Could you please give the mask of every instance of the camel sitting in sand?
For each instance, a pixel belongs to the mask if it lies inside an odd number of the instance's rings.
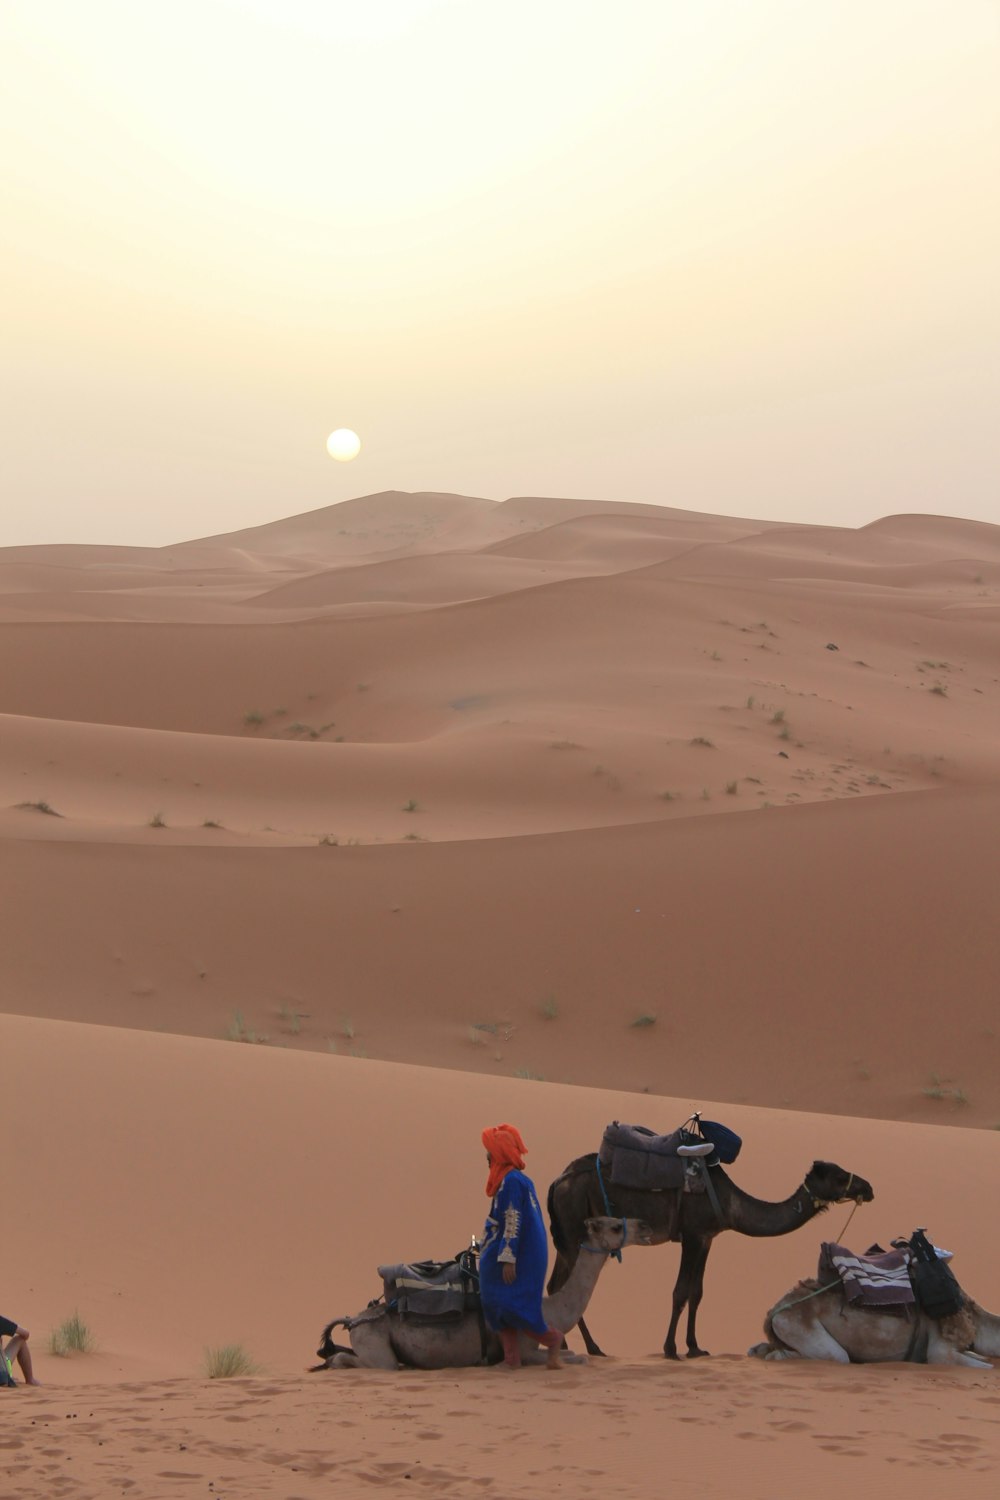
[[[840,1284],[824,1288],[818,1280],[799,1281],[766,1315],[764,1326],[767,1342],[757,1344],[747,1352],[752,1356],[768,1359],[798,1358],[846,1363],[911,1362],[993,1368],[986,1357],[1000,1357],[1000,1317],[987,1312],[965,1294],[960,1312],[936,1321],[915,1305],[906,1307],[904,1316],[884,1309],[856,1306],[848,1301]]]
[[[504,1356],[498,1335],[483,1326],[476,1311],[469,1310],[455,1323],[432,1323],[409,1320],[380,1302],[355,1316],[334,1320],[324,1329],[318,1353],[324,1362],[313,1369],[346,1368],[371,1368],[394,1369],[404,1366],[427,1370],[498,1363]],[[542,1309],[548,1325],[564,1333],[570,1330],[584,1313],[609,1256],[627,1246],[652,1244],[653,1232],[646,1222],[595,1216],[585,1222],[586,1239],[571,1274],[557,1293],[543,1298]],[[521,1335],[521,1353],[524,1363],[539,1363],[547,1358],[527,1335]],[[332,1329],[342,1326],[348,1331],[350,1347],[334,1344],[331,1338]]]

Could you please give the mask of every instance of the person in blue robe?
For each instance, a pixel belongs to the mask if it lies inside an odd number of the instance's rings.
[[[541,1306],[548,1260],[548,1246],[546,1228],[533,1183],[524,1171],[526,1148],[516,1127],[505,1123],[482,1131],[490,1170],[486,1190],[492,1201],[480,1250],[479,1271],[483,1311],[487,1325],[499,1335],[504,1351],[504,1364],[513,1369],[521,1365],[520,1336],[524,1335],[543,1344],[548,1349],[548,1367],[558,1368],[562,1334],[548,1326]]]

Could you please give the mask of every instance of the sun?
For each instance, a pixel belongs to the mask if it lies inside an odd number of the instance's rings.
[[[326,442],[327,450],[331,457],[340,462],[349,462],[357,456],[362,445],[358,436],[353,430],[345,428],[339,428],[330,433]]]

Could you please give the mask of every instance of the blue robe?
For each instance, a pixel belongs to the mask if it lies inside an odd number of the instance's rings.
[[[493,1200],[485,1228],[479,1263],[480,1288],[485,1319],[490,1329],[517,1328],[540,1334],[546,1331],[546,1323],[541,1306],[547,1268],[548,1248],[546,1229],[533,1184],[521,1171],[511,1170],[504,1178]],[[503,1282],[503,1265],[516,1261],[516,1280],[510,1285]]]

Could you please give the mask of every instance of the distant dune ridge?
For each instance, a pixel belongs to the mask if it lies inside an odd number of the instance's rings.
[[[19,1494],[47,1494],[74,1462],[90,1495],[123,1471],[98,1444],[113,1430],[131,1454],[137,1497],[175,1493],[319,1496],[337,1456],[311,1429],[350,1408],[344,1474],[387,1495],[412,1493],[417,1457],[430,1491],[466,1495],[483,1467],[460,1446],[461,1420],[494,1374],[399,1382],[427,1406],[417,1447],[390,1432],[366,1455],[371,1375],[336,1389],[314,1376],[251,1458],[218,1446],[241,1403],[283,1391],[263,1378],[197,1409],[181,1378],[197,1376],[203,1345],[239,1340],[293,1390],[323,1322],[373,1296],[376,1261],[453,1252],[482,1224],[480,1127],[495,1117],[520,1120],[540,1188],[616,1114],[667,1130],[707,1100],[748,1137],[733,1176],[761,1196],[786,1196],[815,1157],[833,1158],[873,1180],[877,1197],[849,1230],[856,1249],[927,1222],[984,1304],[1000,1311],[1000,1281],[987,1251],[1000,1146],[1000,845],[1000,527],[948,517],[899,514],[856,529],[784,525],[625,502],[391,492],[231,533],[157,549],[81,545],[0,549],[0,858],[5,1079],[18,1135],[7,1193],[30,1208],[31,1234],[8,1234],[3,1312],[29,1321],[38,1341],[76,1306],[98,1326],[99,1354],[44,1365],[53,1387],[87,1385],[95,1420],[41,1466],[11,1469]],[[997,1446],[966,1375],[894,1371],[891,1422],[860,1412],[888,1388],[756,1364],[664,1369],[652,1359],[666,1325],[677,1254],[638,1250],[602,1281],[593,1316],[601,1341],[631,1362],[574,1372],[545,1411],[580,1496],[608,1485],[620,1432],[594,1447],[596,1384],[653,1410],[684,1410],[674,1476],[702,1477],[709,1415],[718,1483],[748,1453],[750,1495],[771,1494],[763,1443],[777,1442],[832,1495],[844,1476],[834,1429],[921,1499],[951,1465],[984,1497]],[[770,1301],[814,1268],[819,1241],[844,1227],[842,1210],[776,1245],[721,1241],[708,1270],[703,1333],[716,1354],[743,1355]],[[161,1405],[158,1468],[128,1425],[125,1380]],[[617,1494],[638,1496],[664,1470],[653,1439],[613,1474]],[[405,1166],[416,1121],[442,1162],[423,1191]],[[513,1493],[535,1496],[555,1481],[524,1470]],[[511,1423],[543,1421],[512,1395]]]

